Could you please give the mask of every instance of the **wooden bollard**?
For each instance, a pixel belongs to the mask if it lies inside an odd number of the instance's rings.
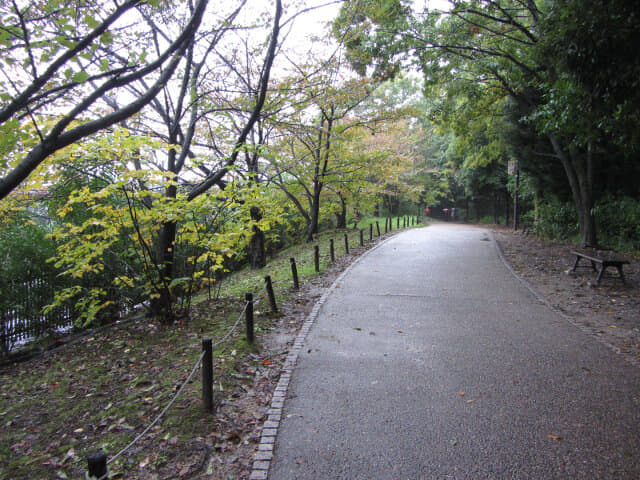
[[[385,225],[384,230],[386,234],[389,230],[389,219],[387,218],[385,218]]]
[[[376,224],[377,234],[378,238],[380,235],[380,228],[379,223],[376,219]]]
[[[291,257],[290,260],[292,276],[294,287],[294,289],[298,290],[299,288],[299,281],[296,263],[295,258]]]
[[[406,226],[406,217],[403,216],[403,228],[406,228],[407,224]]]
[[[277,314],[278,310],[277,306],[271,278],[268,274],[266,277],[265,275],[265,284],[268,297],[271,308],[272,313]]]
[[[332,239],[330,239],[330,257],[332,264],[335,260],[334,240]]]
[[[369,241],[371,242],[373,238],[373,223],[369,224]]]
[[[90,480],[97,479],[108,479],[107,456],[105,452],[101,450],[87,455],[88,469],[88,477]]]
[[[345,232],[344,237],[345,251],[345,255],[346,253],[348,256],[349,252],[349,247],[348,236]]]
[[[319,246],[315,244],[314,249],[314,260],[315,272],[318,273],[320,272],[320,265]]]
[[[396,221],[397,225],[398,230],[400,227],[400,217],[397,217],[397,223]]]
[[[202,349],[204,353],[202,360],[202,397],[204,409],[210,412],[213,412],[213,367],[212,344],[212,339],[208,338],[202,338]]]
[[[246,306],[245,314],[246,324],[246,339],[247,343],[252,344],[254,343],[254,327],[253,294],[248,292],[245,296]]]
[[[364,245],[364,238],[363,229],[360,229],[359,231],[359,235],[360,247],[363,247]]]

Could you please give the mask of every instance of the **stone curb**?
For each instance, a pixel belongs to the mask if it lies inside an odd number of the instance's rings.
[[[395,237],[394,233],[355,259],[351,263],[326,290],[316,303],[300,329],[285,361],[281,369],[281,376],[275,389],[269,409],[267,413],[268,417],[264,424],[258,450],[254,456],[252,472],[248,480],[267,480],[277,434],[291,377],[299,355],[303,348],[306,337],[328,297],[350,270],[371,253]],[[404,229],[396,232],[400,233],[408,230]],[[415,228],[426,228],[427,224],[422,227],[412,227]]]

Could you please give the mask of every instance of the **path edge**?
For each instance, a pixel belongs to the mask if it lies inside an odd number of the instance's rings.
[[[275,389],[267,414],[267,418],[264,423],[258,450],[254,456],[252,471],[249,480],[267,480],[270,466],[274,456],[275,443],[277,436],[290,381],[298,359],[299,354],[302,350],[306,337],[317,318],[322,307],[330,295],[349,272],[370,254],[396,237],[397,233],[385,239],[353,260],[347,267],[326,290],[314,305],[299,331],[281,369],[280,377]],[[427,228],[427,225],[418,228]]]
[[[640,362],[622,353],[617,347],[598,336],[591,330],[585,326],[577,322],[574,318],[555,307],[543,296],[535,290],[533,286],[514,270],[505,258],[501,248],[496,240],[492,230],[487,230],[493,243],[500,260],[510,273],[524,286],[528,289],[535,298],[560,317],[579,330],[588,336],[592,338],[612,351],[617,355],[634,367],[640,368]]]

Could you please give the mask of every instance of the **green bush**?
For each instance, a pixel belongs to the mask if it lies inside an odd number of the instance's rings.
[[[617,198],[612,195],[608,195],[598,201],[594,210],[596,221],[599,243],[613,249],[627,251],[640,250],[640,201],[636,199],[626,196]]]
[[[547,238],[566,240],[573,238],[579,234],[579,225],[577,215],[574,207],[571,202],[561,202],[556,199],[548,199],[539,203],[538,210],[538,217],[532,219],[532,223],[537,234]],[[530,212],[525,218],[529,218],[534,212]]]

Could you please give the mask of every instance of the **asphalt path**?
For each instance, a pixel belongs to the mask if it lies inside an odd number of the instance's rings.
[[[289,386],[268,479],[272,480],[369,479],[640,479],[640,370],[542,304],[502,263],[488,231],[447,223],[402,232],[372,251],[347,273],[328,297],[309,332]]]

